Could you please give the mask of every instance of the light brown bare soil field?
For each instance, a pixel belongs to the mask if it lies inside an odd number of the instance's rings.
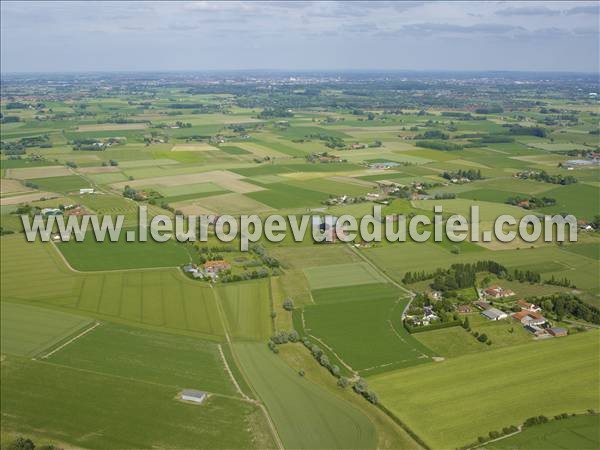
[[[226,190],[241,193],[255,192],[264,190],[265,188],[246,182],[241,175],[225,170],[217,170],[208,172],[173,176],[147,178],[143,179],[112,184],[111,187],[119,190],[123,189],[127,184],[132,187],[153,186],[151,185],[168,187],[209,182],[214,183]]]
[[[21,203],[25,203],[39,200],[43,198],[55,198],[60,196],[56,193],[46,192],[34,192],[34,193],[19,195],[0,199],[0,205],[4,206],[7,205],[16,205]]]
[[[126,123],[122,124],[98,124],[80,125],[77,129],[78,132],[99,131],[127,130],[143,129],[148,127],[148,123]]]
[[[45,178],[63,176],[71,175],[72,173],[69,169],[63,166],[50,166],[46,167],[15,168],[6,170],[6,177],[9,178],[22,179]]]
[[[32,190],[25,186],[17,180],[10,179],[6,179],[2,178],[4,179],[0,179],[0,194],[8,194],[20,192],[27,192]]]
[[[118,172],[120,171],[119,167],[115,166],[98,166],[96,167],[82,167],[77,169],[77,172],[84,174],[94,174],[109,173]]]

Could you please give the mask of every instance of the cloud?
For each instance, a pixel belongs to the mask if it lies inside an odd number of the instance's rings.
[[[495,12],[496,15],[508,17],[513,16],[556,16],[561,14],[561,10],[556,10],[550,9],[545,6],[526,6],[524,7],[513,7],[499,10]]]
[[[400,31],[409,32],[407,33],[432,34],[446,33],[455,34],[477,34],[502,35],[514,32],[521,32],[526,31],[523,27],[514,25],[495,23],[481,23],[467,26],[463,25],[458,25],[446,23],[418,23],[403,26]]]
[[[565,15],[569,16],[574,15],[596,15],[600,14],[600,7],[597,5],[584,5],[562,10],[556,9],[551,9],[545,6],[535,6],[513,7],[499,10],[495,12],[495,15],[507,17],[516,16],[558,16]]]
[[[92,70],[96,67],[124,69],[129,67],[159,69],[163,64],[190,69],[238,67],[251,69],[257,67],[356,68],[389,67],[418,69],[463,67],[476,68],[504,67],[535,70],[541,68],[597,70],[598,36],[598,5],[591,2],[579,3],[491,2],[415,1],[405,2],[383,1],[175,1],[140,1],[114,2],[36,2],[0,1],[2,70]],[[423,58],[423,54],[436,54],[436,58]],[[396,52],[402,58],[388,58]],[[165,57],[156,59],[158,52]]]
[[[565,11],[565,14],[570,15],[584,14],[595,15],[599,15],[600,13],[600,5],[596,4],[596,5],[583,6],[579,6],[569,9]]]

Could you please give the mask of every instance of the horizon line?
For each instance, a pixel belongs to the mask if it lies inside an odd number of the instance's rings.
[[[364,69],[360,68],[326,69],[311,68],[307,69],[265,68],[243,68],[241,69],[140,69],[142,70],[130,69],[88,70],[87,69],[77,70],[46,70],[0,71],[0,76],[9,75],[54,74],[58,75],[65,74],[130,74],[185,73],[193,74],[212,73],[251,73],[268,72],[291,73],[359,73],[376,73],[380,74],[391,73],[459,73],[463,74],[474,73],[512,73],[535,74],[539,73],[550,74],[572,74],[599,75],[599,71],[542,69],[445,69],[441,68],[435,69]]]

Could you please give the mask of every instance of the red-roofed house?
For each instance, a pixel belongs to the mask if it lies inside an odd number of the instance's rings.
[[[519,300],[517,303],[519,307],[523,310],[531,311],[536,312],[540,312],[541,308],[538,306],[534,304],[527,302],[523,300]]]
[[[512,314],[512,318],[518,321],[525,326],[530,325],[534,326],[541,325],[547,322],[546,318],[537,312],[525,310]]]
[[[215,260],[213,261],[206,261],[203,265],[204,270],[208,273],[211,274],[216,274],[220,272],[220,271],[227,270],[231,268],[230,264],[223,260]]]
[[[508,289],[504,289],[500,286],[494,285],[495,286],[491,286],[483,291],[484,293],[487,297],[496,298],[502,298],[512,296],[516,295],[515,294],[512,290]]]

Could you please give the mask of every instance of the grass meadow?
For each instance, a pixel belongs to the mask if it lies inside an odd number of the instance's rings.
[[[363,262],[355,262],[357,263],[339,264],[310,267],[303,270],[312,289],[321,289],[333,287],[374,283],[381,283],[385,281],[381,275],[367,263]]]
[[[495,350],[500,348],[532,342],[532,334],[511,319],[499,321],[488,321],[477,313],[468,315],[472,332],[485,333],[492,342],[490,346],[479,341],[460,326],[419,333],[413,335],[417,340],[440,356],[447,357],[456,357],[468,354]]]
[[[260,413],[255,405],[232,398],[212,395],[203,405],[193,405],[176,400],[180,388],[174,384],[163,384],[118,376],[103,373],[94,369],[90,370],[9,356],[1,362],[2,384],[0,388],[2,397],[3,430],[16,430],[22,434],[38,433],[42,430],[45,437],[59,440],[73,447],[96,448],[147,448],[158,445],[169,448],[254,448],[254,437],[248,426],[249,419],[255,422],[255,433],[259,435],[264,427]]]
[[[184,245],[172,240],[162,243],[155,242],[149,235],[146,242],[135,241],[131,242],[126,241],[127,230],[123,229],[119,236],[119,240],[115,242],[110,242],[107,237],[103,242],[97,242],[93,233],[88,233],[83,241],[79,242],[73,240],[66,242],[58,242],[55,247],[60,251],[73,268],[80,271],[95,271],[129,269],[165,267],[176,267],[187,263],[191,260],[191,256]]]
[[[91,319],[86,317],[27,305],[2,301],[1,305],[1,352],[15,355],[33,357],[81,330],[91,323]]]
[[[542,414],[548,416],[562,413],[582,412],[589,408],[598,409],[600,402],[600,368],[597,356],[600,349],[598,331],[590,331],[565,338],[553,339],[464,356],[439,362],[386,373],[369,378],[369,384],[378,394],[381,402],[402,420],[429,445],[434,448],[455,448],[477,440],[478,436],[486,436],[488,432],[519,424],[529,417]],[[577,386],[587,386],[579,390]]]
[[[49,357],[47,361],[60,365],[137,381],[175,386],[179,389],[196,389],[224,395],[236,395],[234,387],[226,372],[217,348],[218,344],[192,337],[142,329],[104,321],[97,327]]]
[[[491,450],[522,450],[533,449],[556,450],[569,449],[592,450],[600,447],[600,415],[580,415],[560,420],[554,420],[548,423],[527,428],[516,435],[489,444],[485,444],[485,448]]]
[[[433,353],[413,337],[401,326],[394,327],[392,323],[395,316],[400,316],[407,300],[400,297],[400,292],[389,284],[369,284],[312,291],[317,304],[306,306],[304,310],[305,329],[307,333],[320,339],[333,349],[335,353],[354,369],[358,371],[364,376],[387,370],[428,362]]]
[[[285,448],[351,448],[374,449],[376,445],[375,429],[367,416],[354,406],[340,399],[322,387],[300,376],[279,357],[271,352],[264,343],[235,343],[234,347],[244,372],[250,383],[263,401],[274,422]]]
[[[242,341],[247,340],[264,342],[272,335],[270,292],[270,283],[267,278],[248,282],[227,284],[215,288],[217,300],[221,305],[224,312],[228,327],[234,339]]]
[[[212,339],[220,339],[223,332],[212,290],[200,283],[189,280],[177,269],[151,270],[92,273],[74,273],[65,266],[57,252],[50,243],[27,243],[20,236],[3,237],[2,248],[3,282],[0,288],[3,300],[24,301],[29,303],[62,308],[74,312],[80,312],[94,317],[131,322],[138,324],[175,330],[179,332],[199,334]],[[22,282],[26,273],[27,283]]]
[[[80,188],[89,188],[90,186],[89,182],[77,175],[69,175],[65,176],[61,176],[44,178],[38,178],[30,179],[30,181],[38,186],[42,190],[53,192],[61,193],[78,192]]]

